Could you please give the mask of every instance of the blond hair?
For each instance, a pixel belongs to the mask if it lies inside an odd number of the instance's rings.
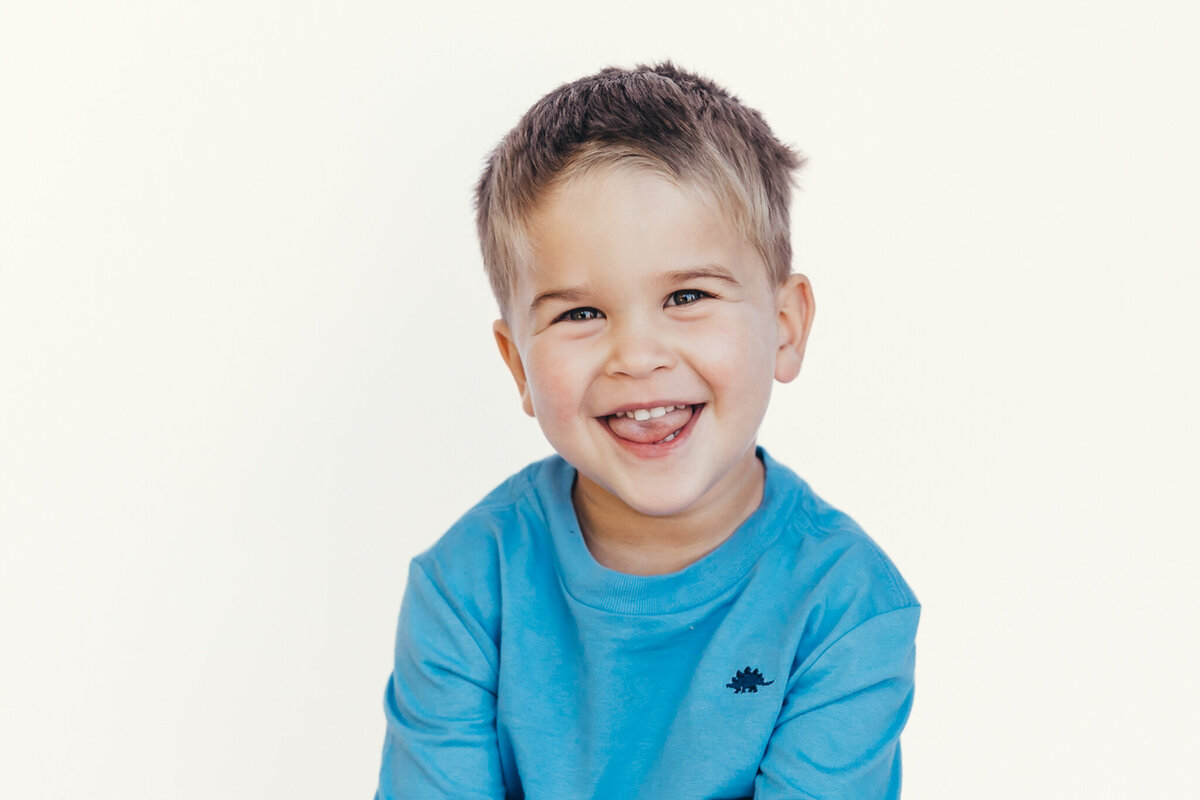
[[[789,209],[793,176],[803,163],[803,156],[777,139],[760,115],[713,82],[665,63],[626,70],[613,67],[557,88],[537,102],[495,148],[476,187],[476,221],[485,268],[502,313],[506,313],[518,274],[530,262],[529,221],[549,192],[573,176],[605,166],[624,166],[650,170],[682,186],[697,190],[720,207],[736,230],[755,246],[767,267],[772,285],[779,286],[791,272]]]

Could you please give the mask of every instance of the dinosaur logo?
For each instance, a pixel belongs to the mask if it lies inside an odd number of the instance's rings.
[[[733,688],[736,695],[745,692],[756,693],[759,686],[770,686],[775,681],[764,681],[764,677],[757,668],[753,669],[748,665],[744,670],[739,670],[733,678],[731,683],[726,684],[726,688]]]

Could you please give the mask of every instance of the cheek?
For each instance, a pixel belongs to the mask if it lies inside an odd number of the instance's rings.
[[[743,324],[727,324],[709,329],[701,336],[691,337],[688,345],[696,363],[706,372],[709,381],[722,387],[738,389],[745,391],[764,381],[768,386],[773,381],[774,367],[775,333],[766,331],[763,325],[754,323],[753,319],[735,321]]]
[[[583,390],[587,386],[581,374],[579,360],[560,350],[553,348],[537,348],[528,354],[526,368],[535,415],[543,424],[576,416]]]

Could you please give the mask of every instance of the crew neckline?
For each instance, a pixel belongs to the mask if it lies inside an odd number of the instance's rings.
[[[559,456],[551,457],[545,466],[547,473],[534,483],[541,495],[541,505],[550,531],[564,587],[571,596],[583,604],[608,612],[627,614],[664,614],[687,610],[721,595],[744,577],[766,549],[774,542],[783,526],[776,522],[781,518],[788,519],[798,496],[793,484],[799,484],[787,468],[772,459],[760,445],[755,452],[764,467],[763,497],[759,505],[725,542],[698,560],[676,572],[647,576],[628,574],[603,566],[595,559],[584,540],[571,497],[577,470]]]

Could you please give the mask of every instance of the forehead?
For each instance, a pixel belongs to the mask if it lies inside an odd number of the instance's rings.
[[[640,280],[705,264],[721,263],[730,267],[746,260],[753,247],[736,229],[715,200],[696,187],[679,183],[645,169],[615,167],[592,170],[568,178],[549,192],[528,221],[529,261],[518,280],[518,300],[550,281],[589,284]],[[754,259],[765,281],[766,267]]]

